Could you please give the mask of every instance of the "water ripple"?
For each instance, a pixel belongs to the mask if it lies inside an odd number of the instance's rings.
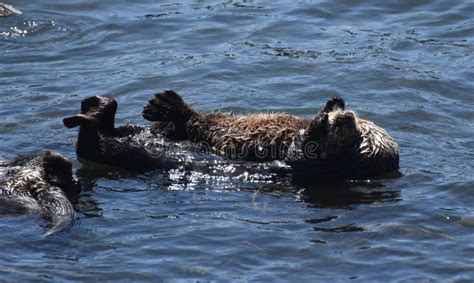
[[[84,185],[84,192],[75,203],[78,214],[76,225],[68,232],[42,237],[43,219],[2,212],[0,220],[2,243],[0,281],[98,281],[205,280],[228,281],[470,281],[473,276],[473,195],[474,118],[473,114],[474,39],[473,2],[460,0],[381,1],[189,1],[162,3],[154,1],[54,1],[44,0],[13,3],[24,13],[19,16],[0,19],[0,155],[10,157],[53,149],[72,157]],[[240,113],[283,111],[311,119],[330,96],[344,96],[348,107],[385,128],[401,145],[401,173],[379,179],[325,184],[292,177],[266,174],[255,169],[246,175],[246,165],[221,160],[206,172],[158,171],[140,175],[75,159],[74,144],[77,132],[64,129],[61,119],[76,112],[83,98],[93,95],[110,95],[119,102],[118,123],[147,123],[140,117],[142,108],[155,91],[174,88],[198,111],[218,109]]]

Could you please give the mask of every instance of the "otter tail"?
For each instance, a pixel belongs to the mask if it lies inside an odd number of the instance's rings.
[[[158,122],[163,122],[186,123],[190,119],[195,116],[199,114],[193,110],[190,106],[186,104],[183,100],[178,94],[171,90],[167,90],[166,92],[160,93],[155,94],[155,98],[149,101],[149,102],[144,108],[143,113],[143,117],[149,121]]]
[[[66,230],[71,228],[73,225],[75,221],[75,214],[74,210],[71,210],[69,214],[65,215],[57,215],[53,216],[50,219],[51,222],[47,225],[47,230],[44,234],[45,237],[50,236],[58,232]]]
[[[52,220],[52,222],[47,225],[47,230],[44,234],[45,237],[50,236],[58,232],[63,231],[69,229],[73,226],[74,222],[74,213],[73,215],[57,217]]]

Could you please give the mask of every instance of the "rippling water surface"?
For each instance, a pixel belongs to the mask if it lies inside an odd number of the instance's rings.
[[[258,183],[192,173],[188,177],[179,172],[156,172],[134,176],[96,165],[75,163],[86,189],[77,203],[78,221],[70,231],[44,238],[44,221],[38,218],[8,214],[0,214],[0,280],[151,280],[155,279],[228,280],[409,280],[432,279],[472,280],[474,276],[474,112],[474,5],[472,1],[443,1],[429,0],[395,1],[188,1],[181,2],[141,1],[100,1],[4,0],[24,12],[21,16],[0,19],[0,155],[9,157],[55,149],[75,159],[73,140],[78,133],[62,127],[61,118],[77,112],[81,99],[94,95],[113,96],[119,103],[119,122],[147,123],[141,118],[141,109],[155,91],[174,88],[199,110],[223,109],[241,113],[261,111],[284,111],[310,119],[327,98],[337,95],[345,97],[348,107],[385,128],[397,139],[401,148],[401,178],[326,185],[304,185],[288,177]]]

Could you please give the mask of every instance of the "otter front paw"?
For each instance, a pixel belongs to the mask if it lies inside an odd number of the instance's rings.
[[[330,99],[326,102],[326,103],[322,110],[319,112],[331,112],[340,109],[340,110],[344,110],[345,108],[345,101],[340,97],[334,97]]]

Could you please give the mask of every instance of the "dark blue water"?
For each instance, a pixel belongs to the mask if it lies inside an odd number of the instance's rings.
[[[4,0],[24,13],[18,17],[0,18],[0,155],[10,157],[53,149],[75,159],[73,140],[78,133],[62,126],[61,119],[78,111],[80,100],[92,95],[113,96],[119,103],[118,123],[146,123],[141,117],[142,108],[155,91],[174,88],[199,111],[220,109],[243,113],[262,111],[284,111],[310,119],[327,98],[337,95],[344,97],[349,108],[388,130],[401,145],[401,178],[386,180],[375,180],[335,185],[302,185],[287,178],[274,179],[267,182],[243,181],[194,173],[185,177],[182,172],[157,172],[136,176],[95,165],[82,166],[75,161],[86,190],[76,205],[78,221],[71,230],[48,237],[43,236],[45,222],[40,218],[6,214],[0,215],[0,281],[49,280],[65,281],[86,280],[131,280],[180,279],[203,280],[320,281],[368,280],[413,281],[472,280],[474,276],[474,56],[474,3],[470,1],[213,1],[163,2],[147,0],[135,1],[100,1]]]

